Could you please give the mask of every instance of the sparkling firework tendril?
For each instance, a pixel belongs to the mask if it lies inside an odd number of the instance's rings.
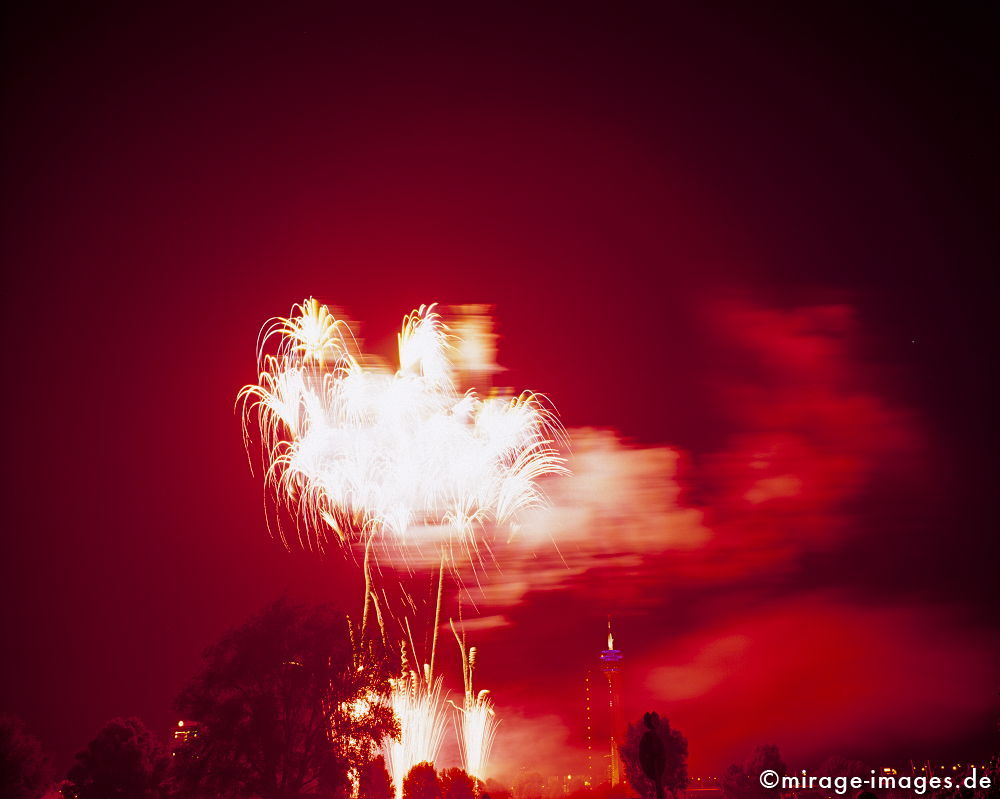
[[[386,701],[393,711],[399,725],[399,738],[386,738],[383,742],[383,756],[394,786],[397,799],[401,798],[403,780],[415,764],[423,762],[435,762],[441,745],[445,724],[445,719],[441,677],[433,677],[429,665],[425,665],[422,675],[409,668],[404,649],[403,656],[403,673],[400,678],[390,678],[390,690]]]
[[[457,370],[450,357],[458,350],[435,306],[423,306],[405,317],[398,339],[399,369],[394,373],[361,353],[349,326],[312,298],[293,308],[290,317],[274,319],[263,329],[258,344],[259,382],[241,389],[244,437],[249,448],[252,423],[259,427],[266,482],[294,517],[300,545],[323,549],[331,530],[342,543],[429,541],[461,542],[471,555],[476,546],[474,529],[488,523],[508,524],[519,512],[543,502],[537,479],[566,470],[556,445],[560,425],[542,397],[529,391],[513,397],[479,397],[472,389],[463,393],[457,387]],[[264,353],[275,338],[276,353]],[[290,545],[279,523],[282,542]]]
[[[485,780],[488,761],[498,722],[488,690],[482,690],[475,694],[473,687],[473,674],[476,663],[476,647],[466,648],[464,633],[460,636],[452,621],[451,626],[462,656],[464,695],[462,707],[451,701],[457,712],[456,725],[466,773],[479,780]]]

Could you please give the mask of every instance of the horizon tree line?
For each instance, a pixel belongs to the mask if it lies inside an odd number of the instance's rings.
[[[136,717],[110,720],[77,756],[60,789],[53,785],[53,768],[38,741],[14,717],[0,717],[0,798],[9,799],[82,799],[351,799],[355,779],[358,799],[396,799],[395,789],[379,750],[382,739],[399,733],[390,708],[372,703],[362,715],[352,711],[358,701],[387,688],[388,662],[371,647],[355,645],[345,615],[327,605],[299,606],[280,599],[205,651],[205,667],[178,697],[175,706],[183,718],[197,720],[197,730],[171,751]],[[651,712],[627,728],[619,751],[629,787],[600,784],[574,791],[570,799],[678,799],[688,785],[688,740],[663,717]],[[402,782],[402,799],[545,799],[542,780],[521,779],[514,792],[491,779],[484,784],[457,767],[437,771],[433,763],[416,764]],[[777,746],[759,746],[743,764],[729,766],[719,783],[724,799],[773,799],[781,792],[762,788],[755,777],[765,769],[788,773]],[[829,757],[820,773],[851,776],[868,773],[861,762]],[[975,792],[938,793],[935,799],[986,799]]]

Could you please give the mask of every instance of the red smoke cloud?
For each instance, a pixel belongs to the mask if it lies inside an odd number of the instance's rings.
[[[696,457],[665,446],[639,446],[624,441],[611,431],[580,429],[570,431],[572,477],[549,481],[547,490],[552,506],[525,516],[510,544],[498,543],[499,579],[487,583],[487,605],[515,605],[526,591],[563,586],[594,568],[637,578],[650,569],[694,581],[732,580],[768,568],[786,568],[804,552],[828,550],[853,531],[851,502],[883,473],[914,475],[923,450],[920,432],[907,410],[895,407],[870,386],[852,350],[857,326],[847,306],[799,308],[787,311],[732,305],[714,308],[707,315],[720,357],[715,397],[721,409],[721,424],[732,431],[725,449]]]
[[[714,333],[727,349],[715,383],[718,401],[733,432],[726,448],[705,458],[698,479],[706,494],[706,521],[717,534],[713,540],[726,555],[728,577],[741,566],[759,570],[768,560],[778,566],[806,551],[826,551],[851,532],[857,511],[852,502],[881,478],[918,480],[924,448],[921,434],[910,412],[887,401],[858,357],[858,326],[850,308],[842,305],[775,310],[743,305],[716,306],[709,315]]]
[[[852,560],[839,555],[859,542],[874,551],[890,545],[866,519],[865,499],[889,485],[909,487],[911,500],[930,481],[926,443],[916,417],[887,398],[860,356],[859,325],[851,309],[845,305],[771,309],[744,303],[712,306],[706,313],[708,349],[716,352],[715,402],[726,445],[710,453],[683,453],[671,447],[632,445],[609,431],[571,430],[573,476],[551,482],[552,509],[526,517],[511,544],[498,544],[499,572],[486,575],[483,629],[504,625],[512,612],[536,632],[546,607],[562,607],[553,594],[569,592],[582,619],[613,611],[627,630],[620,639],[627,652],[627,705],[632,716],[656,707],[690,737],[692,770],[706,774],[743,759],[756,743],[777,742],[794,763],[835,753],[859,757],[887,742],[923,755],[979,714],[990,689],[992,646],[987,635],[956,627],[948,613],[928,603],[892,598],[893,575],[885,574],[883,599],[866,598],[854,579]],[[568,697],[565,712],[574,713],[574,698]]]
[[[726,761],[741,762],[755,743],[778,743],[791,766],[814,765],[833,753],[857,758],[876,750],[876,742],[892,742],[918,759],[936,754],[935,744],[948,739],[981,712],[994,687],[995,644],[990,637],[964,627],[955,615],[927,607],[862,607],[831,593],[804,593],[793,600],[733,613],[710,627],[680,638],[632,668],[646,673],[644,701],[655,707],[668,707],[672,721],[692,739],[691,768],[698,773]]]

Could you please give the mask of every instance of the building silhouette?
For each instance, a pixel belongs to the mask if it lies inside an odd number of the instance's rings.
[[[172,729],[170,739],[170,750],[171,756],[176,756],[177,752],[188,742],[198,737],[199,733],[199,723],[188,720],[179,720],[175,728]]]

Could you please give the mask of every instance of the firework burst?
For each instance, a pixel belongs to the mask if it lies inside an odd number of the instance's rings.
[[[564,461],[556,446],[559,424],[542,396],[529,392],[510,397],[481,397],[472,390],[459,391],[457,377],[461,341],[451,334],[432,304],[406,315],[398,339],[398,369],[393,371],[361,353],[350,327],[313,298],[293,307],[290,317],[273,319],[262,331],[258,344],[258,382],[241,389],[244,436],[249,447],[252,427],[258,427],[267,485],[295,519],[299,544],[323,549],[331,532],[344,544],[378,541],[399,546],[409,542],[460,542],[472,553],[476,545],[474,530],[488,523],[509,523],[518,513],[543,502],[537,482],[543,475],[564,472]],[[279,523],[282,541],[290,543]]]
[[[443,736],[445,712],[441,678],[433,675],[446,563],[456,566],[456,545],[474,565],[479,528],[510,523],[523,511],[544,504],[538,481],[542,476],[566,472],[557,444],[561,427],[542,396],[528,391],[516,396],[480,396],[473,390],[459,390],[460,378],[490,373],[493,341],[486,318],[474,312],[461,319],[455,336],[431,304],[406,315],[397,338],[398,366],[394,371],[362,352],[350,326],[312,298],[264,326],[257,342],[258,381],[241,389],[244,440],[249,452],[253,428],[259,429],[266,488],[294,520],[299,545],[324,550],[331,534],[344,546],[364,545],[365,596],[362,635],[372,606],[386,644],[386,631],[371,568],[374,544],[402,551],[409,544],[429,544],[440,561],[429,663],[420,671],[409,666],[404,647],[400,677],[391,680],[388,695],[379,700],[391,708],[401,726],[398,738],[383,741],[383,752],[399,797],[404,777],[417,762],[435,761]],[[470,683],[476,655],[461,640],[465,691],[458,728],[467,772],[482,776],[497,722],[488,692],[473,693]],[[285,546],[291,545],[278,512],[277,530]],[[368,705],[352,709],[362,714]]]

